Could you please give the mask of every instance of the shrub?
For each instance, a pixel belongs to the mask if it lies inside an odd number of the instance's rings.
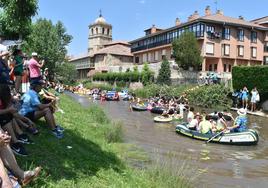
[[[233,88],[236,90],[242,89],[245,85],[250,91],[255,87],[257,87],[257,89],[259,92],[261,96],[261,99],[267,99],[268,97],[268,66],[249,66],[251,67],[246,66],[240,67],[241,66],[237,66],[232,68],[232,78]]]
[[[217,108],[222,110],[224,108],[228,108],[231,106],[231,102],[229,98],[228,97],[229,92],[230,94],[230,89],[225,87],[222,85],[216,84],[218,85],[203,86],[201,87],[197,86],[193,88],[186,90],[185,92],[190,103],[195,105],[204,107],[209,108],[214,107],[212,108]]]
[[[112,85],[114,81],[119,81],[130,82],[128,81],[134,82],[138,82],[142,76],[141,77],[141,73],[134,71],[133,72],[117,73],[112,72],[106,73],[97,73],[93,76],[93,80],[96,81],[106,81],[111,83]]]
[[[161,65],[161,69],[160,67],[159,73],[157,78],[157,82],[158,84],[162,84],[171,85],[171,77],[170,79],[171,75],[170,64],[168,60],[166,58],[162,61]]]

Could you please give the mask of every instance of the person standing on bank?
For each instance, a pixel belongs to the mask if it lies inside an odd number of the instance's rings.
[[[248,90],[246,86],[245,86],[242,91],[242,95],[241,93],[242,97],[241,95],[242,101],[242,108],[247,109],[248,103]]]
[[[256,104],[260,99],[259,94],[255,86],[254,88],[251,92],[251,111],[253,111],[253,113],[256,109]]]
[[[42,80],[41,70],[40,69],[44,66],[45,62],[46,61],[42,60],[41,63],[39,63],[38,54],[35,52],[32,53],[32,58],[30,59],[28,63],[28,67],[30,72],[30,82],[34,82],[37,81]]]
[[[14,68],[15,84],[15,90],[17,94],[19,94],[21,90],[22,81],[23,71],[23,64],[24,64],[23,59],[23,57],[24,59],[23,54],[21,49],[15,49],[14,53],[13,51],[14,61],[12,63]]]

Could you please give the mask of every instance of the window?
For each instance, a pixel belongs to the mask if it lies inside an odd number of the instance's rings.
[[[268,52],[268,42],[265,42],[264,47],[264,52]]]
[[[164,48],[162,51],[162,55],[166,55],[166,50]]]
[[[212,43],[207,43],[206,46],[206,54],[210,55],[214,55],[214,44]]]
[[[110,35],[110,29],[107,29],[107,35]]]
[[[158,51],[155,51],[154,60],[157,61],[158,61]]]
[[[96,34],[98,34],[98,28],[96,28]]]
[[[256,58],[257,56],[257,48],[255,47],[251,47],[251,56],[252,58]]]
[[[151,62],[152,61],[151,57],[151,53],[148,53],[148,62]]]
[[[207,37],[212,39],[215,38],[215,27],[213,26],[206,26]]]
[[[239,29],[237,35],[238,33],[237,39],[238,37],[238,41],[244,41],[244,30],[243,29]]]
[[[264,56],[264,64],[267,65],[268,65],[268,56]]]
[[[223,28],[222,37],[222,38],[226,40],[230,40],[230,28]]]
[[[102,27],[102,33],[104,36],[105,31],[104,27],[103,29]]]
[[[224,64],[224,72],[227,72],[227,64]]]
[[[93,27],[91,30],[91,33],[93,36],[94,32]]]
[[[252,31],[251,34],[251,42],[253,43],[257,43],[257,32],[256,31]]]
[[[217,64],[214,64],[214,70],[212,71],[217,71]]]
[[[244,46],[240,45],[238,45],[238,56],[243,57],[244,55]]]
[[[209,67],[209,71],[212,71],[212,64],[210,64]]]
[[[230,45],[228,44],[222,44],[222,55],[225,56],[229,56],[230,54]]]
[[[146,62],[147,60],[147,54],[145,54],[147,53],[143,54],[143,62]]]
[[[232,69],[232,65],[230,64],[229,64],[229,71],[230,73]]]

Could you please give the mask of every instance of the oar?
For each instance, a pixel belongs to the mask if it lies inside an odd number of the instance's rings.
[[[207,141],[205,142],[208,143],[212,140],[220,135],[226,131],[224,130],[219,133],[213,136]]]

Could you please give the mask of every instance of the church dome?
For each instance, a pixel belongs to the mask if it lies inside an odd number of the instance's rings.
[[[106,20],[100,15],[95,21],[94,23],[97,24],[107,24]]]

